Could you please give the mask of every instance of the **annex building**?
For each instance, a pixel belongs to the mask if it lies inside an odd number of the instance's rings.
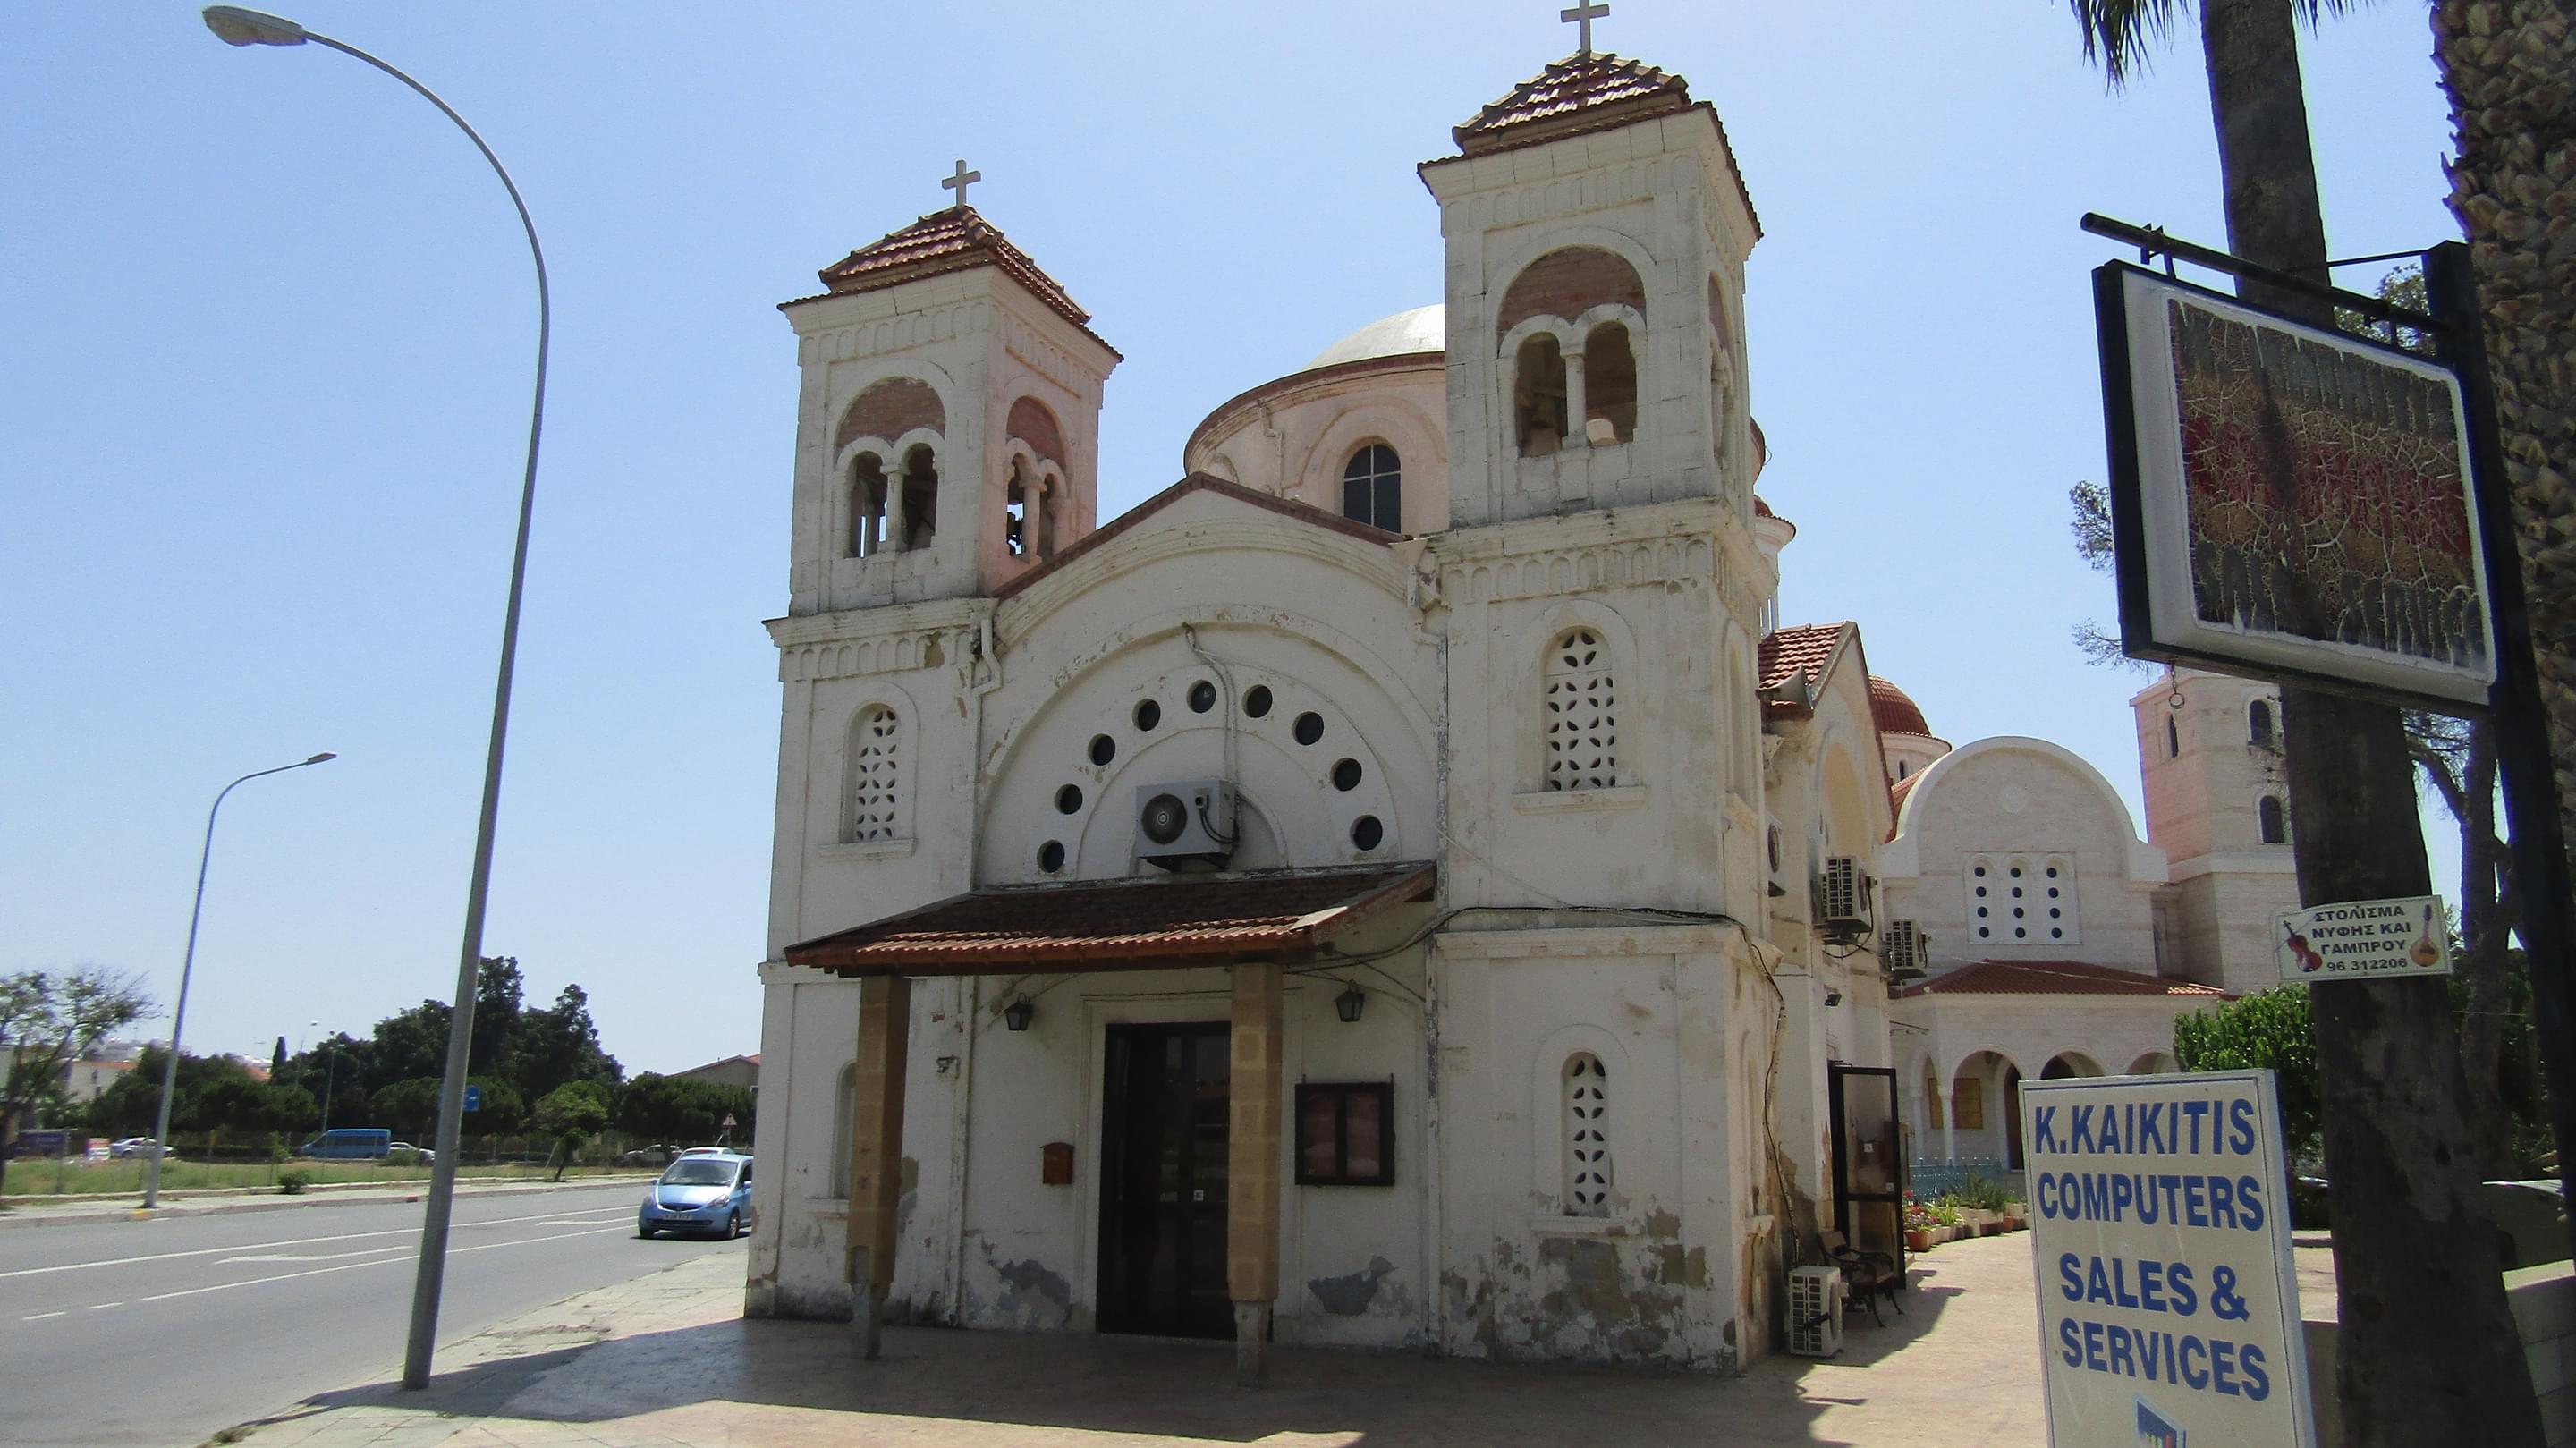
[[[877,1322],[1232,1337],[1248,1378],[1271,1341],[1732,1370],[1774,1349],[1787,1272],[1838,1219],[1867,1246],[1892,1237],[1904,1163],[2017,1155],[2008,1118],[2021,1075],[2168,1068],[2172,1017],[2260,976],[2269,914],[2291,891],[2271,746],[2244,733],[2260,688],[2194,674],[2139,695],[2150,839],[2089,764],[2035,739],[1945,745],[1901,692],[1869,674],[1855,625],[1782,626],[1777,581],[1795,529],[1755,495],[1766,447],[1749,411],[1744,271],[1762,231],[1717,114],[1674,73],[1583,49],[1470,117],[1421,171],[1447,245],[1440,303],[1360,327],[1299,371],[1222,400],[1182,446],[1181,481],[1105,526],[1095,515],[1101,386],[1120,359],[1064,288],[962,199],[824,267],[821,293],[785,304],[801,362],[788,612],[772,622],[783,694],[748,1313]]]

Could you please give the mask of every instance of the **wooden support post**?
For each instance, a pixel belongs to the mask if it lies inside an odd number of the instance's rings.
[[[1275,963],[1251,963],[1232,967],[1227,1265],[1237,1344],[1236,1375],[1239,1385],[1258,1386],[1264,1376],[1273,1307],[1279,1292],[1282,1133],[1285,1108],[1282,972]]]
[[[900,1189],[903,1105],[907,1060],[910,982],[900,975],[863,977],[854,1080],[845,1274],[853,1290],[853,1326],[864,1359],[879,1357],[882,1316],[892,1280]]]

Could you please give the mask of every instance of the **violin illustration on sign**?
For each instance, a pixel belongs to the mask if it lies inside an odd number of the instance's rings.
[[[2440,897],[2427,897],[2329,903],[2276,915],[2276,979],[2286,983],[2450,973],[2452,966],[2447,919]]]
[[[2285,938],[2282,946],[2298,963],[2298,969],[2302,974],[2311,973],[2323,967],[2326,961],[2311,946],[2305,936],[2294,929],[2288,929],[2285,924]]]

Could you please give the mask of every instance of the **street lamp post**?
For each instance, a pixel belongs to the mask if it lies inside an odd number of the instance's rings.
[[[491,148],[466,120],[426,86],[378,57],[283,18],[235,6],[214,5],[202,11],[206,25],[222,40],[235,46],[316,44],[344,53],[386,73],[429,101],[470,139],[504,186],[523,226],[535,267],[539,306],[535,376],[523,480],[499,656],[478,825],[468,893],[457,984],[440,1104],[431,1189],[428,1193],[402,1383],[409,1390],[428,1386],[443,1278],[489,878],[536,481],[550,331],[550,296],[541,245],[519,190]]]
[[[177,1065],[179,1060],[186,1003],[200,921],[215,822],[222,802],[236,786],[253,779],[326,762],[337,756],[326,751],[296,763],[249,773],[234,780],[216,795],[206,825],[179,990],[175,1007],[171,1037],[165,1062],[152,1147],[146,1171],[144,1208],[156,1208],[164,1159],[167,1154]]]

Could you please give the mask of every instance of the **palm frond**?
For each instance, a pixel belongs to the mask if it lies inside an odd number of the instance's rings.
[[[2191,0],[2068,0],[2081,30],[2085,58],[2100,63],[2110,86],[2115,89],[2147,69],[2149,54],[2167,38],[2180,12],[2189,6]],[[2326,16],[2338,16],[2370,4],[2373,0],[2287,0],[2302,21],[2313,27]]]

